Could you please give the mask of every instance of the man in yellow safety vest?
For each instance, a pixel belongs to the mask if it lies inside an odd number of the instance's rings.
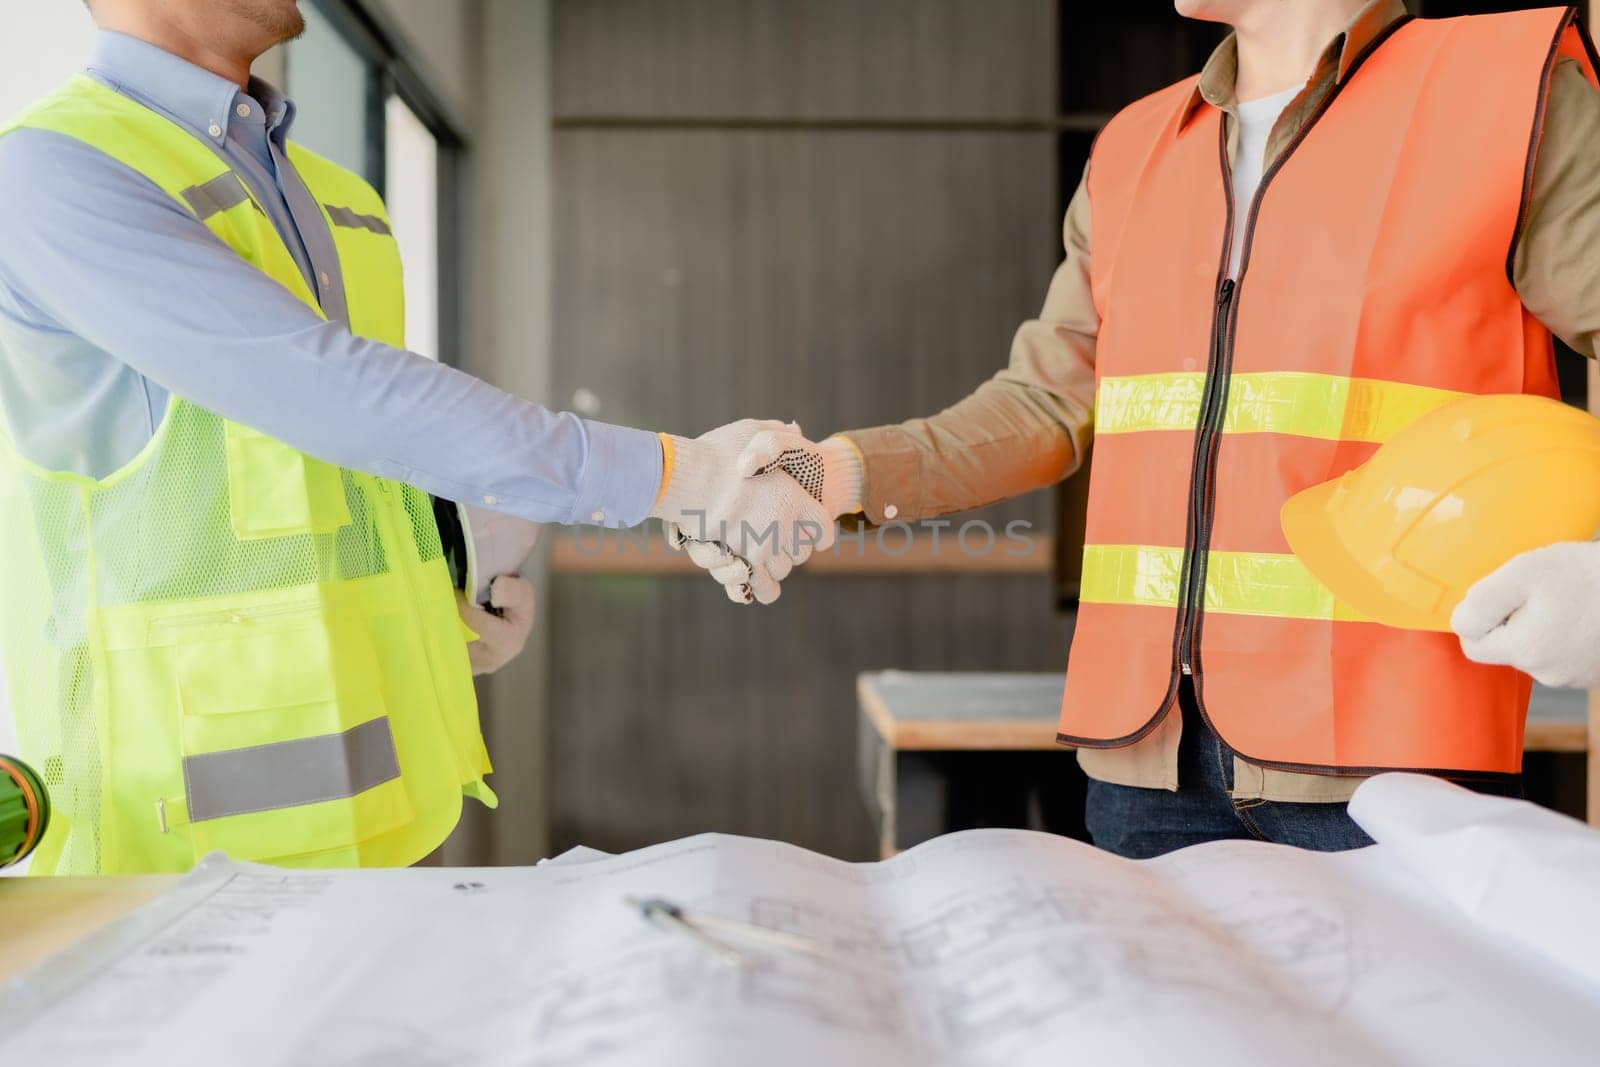
[[[43,772],[56,812],[33,869],[61,873],[184,870],[208,850],[284,865],[407,864],[429,853],[455,826],[464,793],[493,805],[470,673],[502,663],[526,638],[532,592],[514,579],[488,589],[505,618],[463,605],[453,589],[430,495],[538,521],[628,526],[650,515],[687,522],[745,513],[767,489],[739,478],[732,460],[757,423],[697,442],[559,415],[405,350],[400,259],[382,200],[364,180],[288,139],[294,104],[249,72],[254,59],[304,28],[296,0],[89,0],[99,33],[86,71],[0,128],[0,554],[5,563],[0,649],[22,756]]]

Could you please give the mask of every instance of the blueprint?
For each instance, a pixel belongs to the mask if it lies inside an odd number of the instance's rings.
[[[1498,911],[1485,915],[1481,855],[1491,856],[1497,819],[1525,839],[1518,801],[1476,808],[1479,844],[1462,863],[1418,847],[1416,836],[1436,835],[1458,797],[1401,781],[1380,811],[1423,808],[1413,824],[1394,817],[1376,847],[1330,856],[1247,842],[1216,842],[1143,863],[1120,860],[1073,841],[1020,831],[985,830],[947,836],[880,863],[852,865],[772,842],[707,834],[614,857],[591,852],[531,868],[296,873],[209,859],[169,895],[20,980],[0,998],[0,1060],[60,1064],[314,1064],[320,1067],[613,1067],[649,1065],[1048,1065],[1084,1063],[1217,1062],[1318,1064],[1585,1062],[1600,1035],[1600,981]],[[748,942],[734,965],[691,938],[645,921],[627,897],[665,897],[691,915],[750,924],[813,947]],[[1563,820],[1559,870],[1585,870],[1573,853],[1600,855],[1600,835]],[[1588,900],[1559,917],[1580,938],[1594,935],[1597,909]]]

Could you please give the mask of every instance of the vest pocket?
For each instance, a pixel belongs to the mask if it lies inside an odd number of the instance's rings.
[[[151,627],[171,665],[181,706],[177,724],[185,822],[196,856],[220,849],[237,858],[267,861],[310,860],[324,852],[329,863],[351,864],[357,845],[411,822],[414,813],[402,775],[372,646],[361,633],[329,624],[329,605],[321,598],[270,601],[161,619]]]
[[[237,423],[227,422],[225,426],[225,447],[228,471],[230,519],[235,535],[243,541],[300,534],[329,534],[352,522],[339,469],[308,456],[275,439]]]
[[[347,850],[411,821],[413,812],[401,775],[389,721],[375,693],[367,698],[244,712],[190,713],[187,697],[181,730],[185,803],[190,835],[197,856],[219,849],[234,857],[273,861]],[[261,741],[259,737],[293,735],[291,740]],[[364,720],[345,727],[351,718]]]

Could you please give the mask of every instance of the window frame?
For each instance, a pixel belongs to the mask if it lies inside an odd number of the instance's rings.
[[[387,98],[395,95],[431,133],[436,143],[438,356],[442,362],[458,367],[463,335],[461,279],[464,275],[461,237],[465,214],[464,197],[466,160],[470,147],[464,123],[424,77],[419,59],[390,21],[361,0],[308,0],[366,64],[365,138],[366,178],[382,196],[386,195],[387,123]]]

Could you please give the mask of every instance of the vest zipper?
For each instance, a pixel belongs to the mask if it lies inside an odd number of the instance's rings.
[[[1197,426],[1191,473],[1188,525],[1190,533],[1187,565],[1184,569],[1180,603],[1179,664],[1182,675],[1194,674],[1196,622],[1203,607],[1206,546],[1208,542],[1213,499],[1209,490],[1215,478],[1217,444],[1225,416],[1231,350],[1226,343],[1229,319],[1236,284],[1233,278],[1224,278],[1217,288],[1206,377]],[[1224,174],[1230,184],[1228,212],[1230,234],[1233,211],[1231,181],[1225,159]],[[1227,265],[1231,241],[1225,241],[1223,267]]]
[[[299,617],[314,617],[320,605],[320,600],[313,598],[290,603],[158,617],[147,623],[147,636],[152,639],[159,635],[195,629],[206,629],[224,626],[234,626]]]
[[[1406,15],[1395,20],[1364,49],[1341,80],[1336,83],[1264,171],[1248,208],[1236,278],[1228,278],[1236,206],[1233,198],[1225,116],[1219,124],[1219,155],[1227,209],[1211,335],[1211,347],[1191,470],[1188,528],[1174,652],[1177,671],[1192,679],[1197,710],[1209,729],[1221,738],[1205,706],[1201,681],[1200,646],[1207,556],[1215,514],[1215,480],[1232,365],[1238,312],[1238,291],[1247,273],[1259,210],[1271,182],[1368,57],[1412,16]],[[1155,718],[1159,721],[1177,702],[1178,678],[1174,676],[1167,702]],[[1262,766],[1287,766],[1271,761],[1251,760]]]
[[[1242,246],[1235,278],[1228,277],[1232,249],[1235,211],[1225,120],[1219,123],[1219,157],[1227,208],[1224,239],[1219,263],[1217,291],[1210,340],[1211,348],[1192,458],[1185,564],[1183,570],[1175,656],[1180,674],[1195,678],[1196,705],[1204,721],[1215,731],[1200,695],[1200,635],[1204,611],[1204,592],[1207,555],[1215,514],[1215,486],[1223,423],[1231,378],[1239,289],[1247,273],[1258,214],[1270,183],[1337,96],[1340,85],[1336,85],[1263,173],[1250,202],[1242,234]],[[1177,685],[1173,684],[1171,700],[1175,701]]]

